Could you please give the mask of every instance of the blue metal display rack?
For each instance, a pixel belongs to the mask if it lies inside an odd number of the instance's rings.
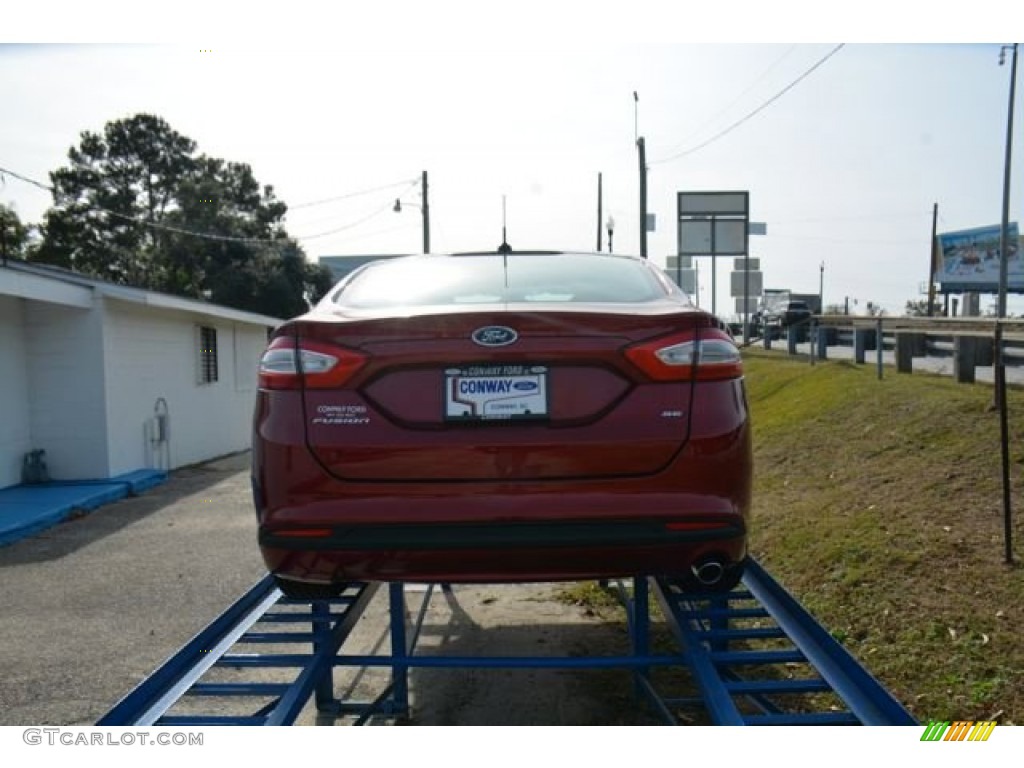
[[[690,594],[670,580],[636,576],[629,591],[626,584],[616,583],[627,612],[630,640],[629,654],[581,657],[529,656],[450,656],[419,653],[418,642],[432,597],[439,591],[454,605],[455,594],[449,585],[427,586],[414,617],[410,616],[404,584],[351,584],[338,599],[303,602],[283,599],[268,575],[99,720],[97,725],[292,725],[311,698],[321,718],[343,718],[362,725],[376,718],[410,718],[409,671],[415,668],[508,668],[631,669],[638,692],[668,724],[690,721],[683,713],[699,707],[713,724],[915,724],[913,717],[756,562],[750,561],[741,588],[726,594]],[[382,585],[388,592],[390,650],[386,653],[356,654],[341,652],[356,623]],[[357,701],[336,694],[334,668],[382,668],[390,672],[389,681],[373,700]],[[653,654],[649,598],[653,591],[678,648]],[[664,671],[688,670],[696,692],[672,697],[662,691]]]

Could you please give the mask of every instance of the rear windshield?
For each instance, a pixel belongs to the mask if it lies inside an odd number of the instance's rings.
[[[335,304],[356,308],[377,308],[399,306],[498,304],[508,302],[581,303],[639,303],[665,298],[667,290],[647,265],[634,259],[584,254],[512,254],[507,259],[507,273],[500,254],[457,256],[419,256],[376,262],[354,274],[335,291],[331,298]]]

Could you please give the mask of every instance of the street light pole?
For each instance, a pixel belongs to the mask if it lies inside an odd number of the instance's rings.
[[[825,266],[823,260],[820,264],[819,296],[819,314],[824,314],[823,289],[823,280],[824,270]]]
[[[421,179],[422,199],[422,205],[418,205],[414,203],[405,203],[405,205],[411,205],[419,209],[422,215],[422,220],[423,254],[430,253],[430,235],[429,212],[428,183],[428,179],[427,172],[423,170]],[[401,198],[396,198],[392,210],[397,213],[401,213],[403,204]]]

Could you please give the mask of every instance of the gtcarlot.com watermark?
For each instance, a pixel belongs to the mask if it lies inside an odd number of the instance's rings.
[[[22,740],[26,745],[67,746],[203,746],[204,733],[173,731],[89,731],[50,727],[26,728],[22,733]]]

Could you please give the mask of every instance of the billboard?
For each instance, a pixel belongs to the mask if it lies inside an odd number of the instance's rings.
[[[961,292],[965,291],[994,293],[998,291],[1001,248],[1000,240],[1001,226],[995,225],[937,235],[939,249],[935,279],[941,286],[942,292]],[[1009,291],[1024,292],[1024,265],[1022,261],[1018,227],[1017,222],[1008,225],[1009,238],[1007,272],[1007,286]]]

